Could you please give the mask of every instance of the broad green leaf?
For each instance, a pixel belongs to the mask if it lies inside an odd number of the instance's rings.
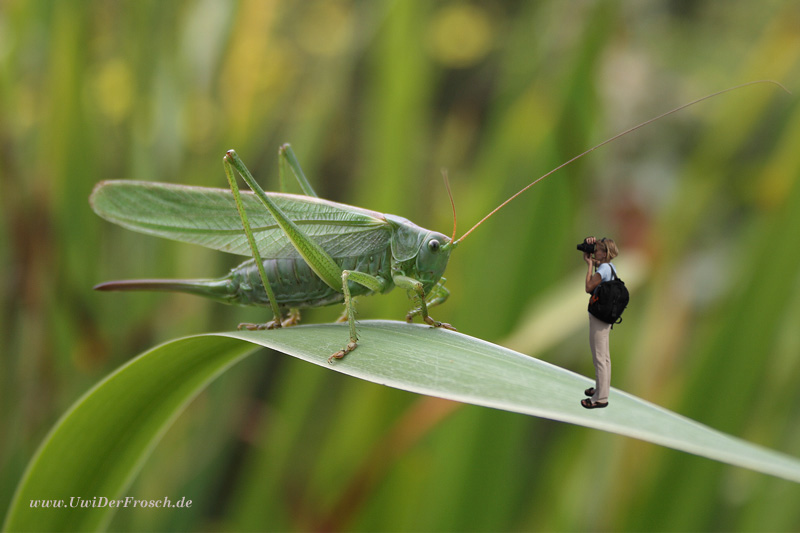
[[[77,401],[57,423],[38,450],[19,486],[3,527],[4,531],[76,531],[101,529],[111,517],[113,509],[69,508],[71,496],[92,499],[96,496],[110,497],[123,494],[162,435],[191,400],[219,375],[254,349],[249,343],[235,342],[223,337],[199,336],[177,340],[152,349],[119,368]],[[55,500],[63,502],[61,507],[51,508],[32,507],[32,500]]]
[[[737,439],[613,388],[607,409],[585,410],[579,404],[583,389],[592,384],[590,379],[539,360],[463,334],[393,321],[361,321],[360,348],[331,366],[326,358],[347,341],[346,325],[332,324],[304,326],[264,332],[236,332],[201,335],[171,341],[141,355],[119,369],[85,395],[60,420],[37,452],[20,484],[3,529],[12,531],[101,529],[113,515],[113,508],[68,508],[70,496],[91,497],[101,495],[124,498],[126,490],[155,445],[184,407],[211,381],[258,346],[268,347],[338,372],[399,389],[576,424],[629,436],[800,483],[800,460]],[[48,509],[30,507],[33,500],[62,500],[67,507]]]

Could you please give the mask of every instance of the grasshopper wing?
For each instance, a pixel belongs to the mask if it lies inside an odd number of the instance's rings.
[[[98,183],[91,195],[90,203],[94,211],[104,219],[135,231],[245,256],[251,255],[231,190],[152,182],[116,180]],[[278,193],[267,193],[284,212],[310,237],[319,242],[332,257],[348,257],[379,252],[386,249],[391,237],[391,227],[381,213],[307,196]],[[297,252],[261,203],[252,193],[242,191],[242,198],[260,253],[266,258],[296,258]]]

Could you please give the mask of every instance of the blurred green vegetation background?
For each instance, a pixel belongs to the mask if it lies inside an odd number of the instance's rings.
[[[277,146],[289,141],[321,197],[406,217],[422,226],[451,234],[452,214],[439,169],[448,168],[458,213],[459,235],[511,194],[553,167],[623,129],[707,93],[752,80],[771,77],[796,91],[800,85],[800,4],[792,1],[358,1],[334,0],[66,1],[0,0],[0,347],[0,508],[4,513],[27,462],[53,423],[82,393],[139,352],[174,337],[266,320],[266,310],[232,308],[182,295],[94,293],[90,287],[103,280],[142,277],[209,277],[223,274],[241,258],[127,232],[94,216],[86,201],[95,183],[105,179],[136,179],[225,187],[221,157],[234,147],[263,185],[277,187]],[[624,323],[612,333],[613,385],[721,430],[796,456],[800,454],[800,113],[796,97],[761,84],[707,101],[619,140],[540,183],[476,231],[453,255],[446,275],[452,298],[433,315],[466,332],[592,376],[583,295],[583,261],[574,246],[588,234],[614,237],[620,248],[620,275],[639,278]],[[144,499],[193,499],[191,510],[121,510],[111,524],[111,531],[227,530],[526,531],[618,530],[797,531],[800,527],[800,488],[795,484],[618,436],[539,419],[421,397],[349,378],[267,351],[231,370],[195,401],[164,438],[127,494]],[[361,299],[360,317],[402,319],[409,305],[405,293]],[[580,305],[541,312],[542,301],[573,297]],[[340,309],[306,312],[305,322],[331,321]],[[567,324],[555,342],[541,344],[541,333]]]

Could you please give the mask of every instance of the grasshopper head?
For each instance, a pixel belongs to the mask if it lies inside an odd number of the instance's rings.
[[[413,277],[422,282],[426,293],[432,289],[440,279],[446,268],[450,253],[455,246],[450,238],[441,233],[422,228],[401,217],[386,214],[385,218],[393,226],[392,249],[392,255],[394,264],[400,265],[404,274]]]
[[[433,231],[429,231],[422,240],[418,249],[416,260],[417,279],[423,283],[426,293],[437,283],[442,276],[445,270],[449,259],[450,253],[454,247],[451,243],[451,239],[443,234]]]

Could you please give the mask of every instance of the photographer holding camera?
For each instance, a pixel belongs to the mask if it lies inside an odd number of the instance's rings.
[[[611,368],[609,344],[609,335],[612,325],[595,317],[590,312],[589,316],[590,326],[590,343],[596,375],[596,386],[585,390],[585,395],[590,397],[581,401],[581,405],[585,408],[590,409],[607,407],[610,384]],[[578,245],[578,250],[582,251],[584,259],[588,266],[585,282],[585,292],[595,296],[595,292],[601,283],[608,282],[616,278],[616,271],[610,261],[619,254],[615,243],[612,239],[604,238],[598,240],[593,237],[587,237],[584,242]]]

